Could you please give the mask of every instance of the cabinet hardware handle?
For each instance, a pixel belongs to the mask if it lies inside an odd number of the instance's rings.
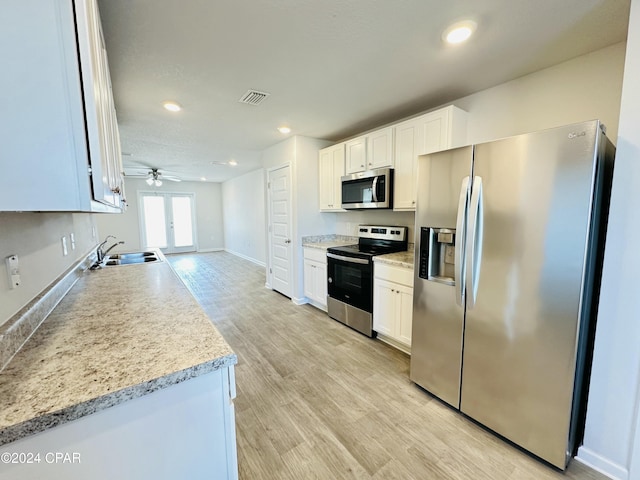
[[[116,194],[120,194],[121,192],[120,187],[114,187],[116,188],[112,188],[111,191]]]

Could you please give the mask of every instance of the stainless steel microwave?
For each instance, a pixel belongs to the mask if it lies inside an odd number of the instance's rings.
[[[386,168],[355,173],[341,177],[342,209],[388,209],[392,208],[393,184],[393,169]]]

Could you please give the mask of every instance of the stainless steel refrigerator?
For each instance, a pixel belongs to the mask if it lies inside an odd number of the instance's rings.
[[[415,383],[475,420],[560,469],[565,468],[580,438],[584,403],[583,381],[589,362],[599,280],[613,164],[614,149],[597,120],[435,153],[419,157],[416,220],[416,252],[410,377]]]

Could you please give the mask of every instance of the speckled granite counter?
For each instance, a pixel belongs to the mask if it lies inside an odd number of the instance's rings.
[[[412,269],[414,268],[414,251],[411,245],[409,250],[405,251],[382,255],[375,256],[373,260],[376,262],[384,263],[405,268]]]
[[[237,363],[237,357],[166,261],[152,264],[129,265],[85,272],[77,283],[0,374],[0,446],[13,441],[197,376]]]
[[[355,237],[331,234],[332,235],[312,236],[302,237],[302,243],[303,247],[306,247],[326,250],[327,248],[339,246],[357,244],[359,239]]]

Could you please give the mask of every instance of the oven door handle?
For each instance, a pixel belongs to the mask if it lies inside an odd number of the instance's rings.
[[[330,258],[347,262],[351,263],[364,264],[369,264],[369,260],[351,257],[349,257],[338,255],[331,253],[327,253],[327,257]]]

